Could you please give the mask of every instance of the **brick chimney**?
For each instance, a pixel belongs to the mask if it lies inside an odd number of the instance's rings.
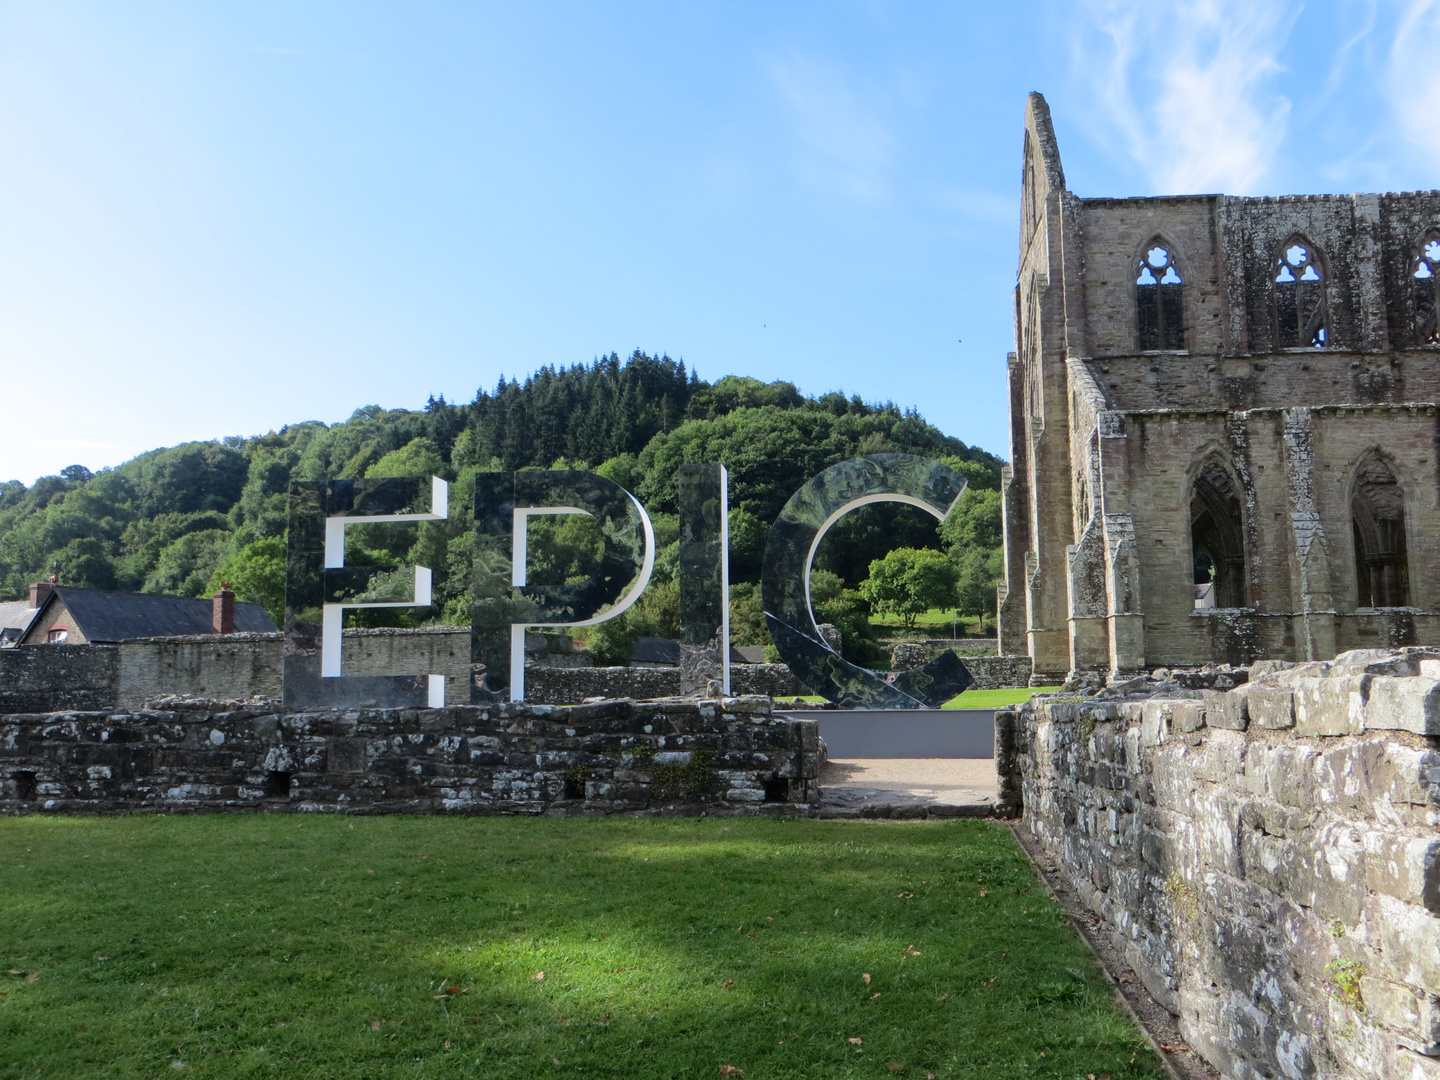
[[[212,598],[212,622],[213,632],[217,634],[231,634],[235,632],[235,598],[229,582],[222,582],[220,590]]]
[[[50,574],[45,582],[31,584],[29,588],[29,606],[33,609],[40,607],[54,590],[58,581],[58,575]]]

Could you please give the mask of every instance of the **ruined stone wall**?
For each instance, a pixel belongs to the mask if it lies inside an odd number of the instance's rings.
[[[118,671],[118,649],[114,646],[74,645],[64,644],[0,649],[0,713],[77,709],[90,710],[114,708]]]
[[[30,646],[0,651],[0,712],[45,712],[69,709],[135,711],[160,698],[183,696],[221,700],[278,699],[282,696],[281,633],[199,635],[126,641],[114,646]],[[468,705],[470,633],[467,627],[345,630],[343,659],[345,674],[445,674],[447,706]],[[660,667],[562,667],[527,664],[526,700],[549,704],[577,704],[589,698],[655,698],[679,696],[679,669]],[[736,695],[797,696],[811,693],[783,664],[732,665],[732,690]],[[1028,657],[966,657],[978,690],[1026,685],[1031,667]]]
[[[1007,652],[1020,644],[1019,620],[1038,673],[1057,667],[1056,633],[1063,633],[1069,670],[1139,671],[1156,666],[1258,658],[1319,659],[1358,644],[1439,643],[1440,469],[1440,363],[1417,329],[1415,259],[1424,240],[1440,237],[1440,192],[1262,198],[1207,196],[1083,200],[1064,190],[1054,133],[1043,100],[1033,95],[1027,113],[1015,358],[1010,364],[1013,476],[1004,484],[1007,564],[1000,616]],[[1351,496],[1361,461],[1376,454],[1398,479],[1404,504],[1409,608],[1359,613]],[[1193,616],[1192,497],[1198,473],[1218,462],[1243,504],[1245,602],[1230,614]],[[1322,273],[1325,347],[1279,348],[1274,333],[1276,260],[1291,241],[1306,244]],[[1184,349],[1140,350],[1135,277],[1143,253],[1155,243],[1168,249],[1183,278]]]
[[[1187,1042],[1229,1078],[1424,1080],[1440,1072],[1440,652],[1344,653],[1331,664],[1257,665],[1241,688],[1161,699],[1047,699],[995,717],[1002,800],[1023,802],[1024,824],[1037,838],[1156,999],[1177,1016]]]
[[[573,708],[521,705],[413,710],[360,710],[286,714],[250,704],[201,703],[165,711],[0,715],[0,812],[256,811],[469,813],[810,812],[818,801],[819,741],[815,722],[773,716],[769,698],[739,697],[713,701],[614,701]]]
[[[679,696],[681,675],[677,667],[617,667],[571,668],[529,667],[526,673],[526,700],[555,704],[579,703],[591,697],[627,698],[671,697]],[[781,664],[737,665],[731,667],[732,690],[739,695],[762,694],[773,697],[804,695],[811,693],[793,675],[787,666]]]
[[[279,698],[282,690],[281,633],[220,635],[197,635],[127,641],[120,644],[119,680],[113,707],[136,709],[157,698],[179,694],[218,699]],[[342,667],[345,675],[430,674],[446,675],[446,705],[468,704],[470,631],[464,627],[345,629]]]

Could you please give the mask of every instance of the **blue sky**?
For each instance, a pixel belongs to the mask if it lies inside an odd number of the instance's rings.
[[[28,481],[74,462],[100,469],[158,445],[266,430],[303,419],[342,420],[359,406],[420,407],[431,392],[461,402],[506,376],[640,348],[682,358],[710,380],[733,372],[913,406],[949,434],[1006,455],[1005,355],[1010,348],[1024,93],[1040,89],[1052,105],[1069,186],[1082,196],[1217,192],[1265,194],[1440,188],[1440,0],[1287,2],[787,3],[275,3],[0,1],[0,400],[6,404],[0,475]]]

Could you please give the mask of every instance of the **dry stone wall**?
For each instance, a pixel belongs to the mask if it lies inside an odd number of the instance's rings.
[[[1229,691],[1171,691],[1166,697],[1126,698],[1144,679],[1090,698],[1043,698],[996,717],[1002,803],[1023,802],[1024,823],[1057,863],[1156,999],[1176,1014],[1188,1042],[1228,1077],[1417,1080],[1440,1077],[1440,652],[1355,650],[1326,663],[1257,663],[1248,682]]]
[[[415,710],[366,710],[286,714],[263,703],[191,702],[164,710],[0,716],[0,813],[60,812],[191,811],[514,814],[695,813],[811,813],[818,802],[819,742],[816,722],[775,716],[768,697],[739,697],[716,700],[612,701],[577,707],[513,705]]]

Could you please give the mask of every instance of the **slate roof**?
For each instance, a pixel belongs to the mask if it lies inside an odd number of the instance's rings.
[[[0,602],[0,647],[8,646],[16,642],[28,627],[36,612],[29,604],[28,600],[10,602]]]
[[[57,585],[51,596],[64,602],[77,628],[90,643],[107,643],[136,638],[213,634],[212,601],[156,594],[129,593]],[[278,629],[259,604],[237,601],[235,605],[235,632],[273,632]]]

